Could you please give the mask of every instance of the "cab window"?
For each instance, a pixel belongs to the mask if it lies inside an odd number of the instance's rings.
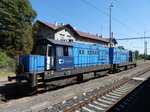
[[[73,55],[73,48],[72,47],[68,47],[68,53],[71,58]]]
[[[47,47],[46,45],[40,45],[42,46],[37,46],[36,49],[36,53],[37,55],[41,55],[45,56],[46,55],[46,51]]]
[[[68,54],[68,47],[66,46],[64,46],[63,49],[64,56],[68,56],[69,52]]]
[[[73,54],[72,50],[73,51],[72,47],[64,46],[58,46],[57,49],[58,50],[57,53],[58,56],[70,56],[70,58]]]

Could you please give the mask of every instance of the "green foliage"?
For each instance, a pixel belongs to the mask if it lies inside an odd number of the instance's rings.
[[[4,71],[7,72],[5,71],[10,72],[14,72],[16,68],[16,61],[8,56],[7,56],[5,52],[0,49],[0,72]]]
[[[141,53],[138,57],[138,60],[147,59],[148,57],[148,55],[142,54]]]
[[[118,48],[123,50],[126,49],[122,46],[118,46]]]
[[[137,60],[139,57],[139,51],[137,50],[135,50],[135,56]]]
[[[136,58],[139,60],[144,60],[140,57]]]
[[[147,60],[150,60],[150,55],[147,55]]]
[[[144,54],[139,54],[139,51],[137,50],[133,51],[135,52],[135,57],[137,60],[141,60],[146,59],[147,56]]]
[[[33,10],[31,5],[29,1],[27,0],[0,0],[0,41],[0,48],[4,49],[8,55],[13,56],[29,54],[31,52],[33,44],[32,33],[32,23],[34,20],[36,16],[36,12]]]

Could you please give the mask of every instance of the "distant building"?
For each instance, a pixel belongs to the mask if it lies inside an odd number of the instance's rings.
[[[59,25],[58,24],[56,21],[55,24],[52,24],[44,22],[37,20],[34,25],[37,30],[37,31],[34,36],[34,39],[47,38],[58,40],[73,42],[81,43],[86,44],[99,44],[103,45],[107,47],[110,45],[110,40],[107,38],[102,38],[102,36],[96,35],[90,34],[92,33],[87,33],[79,31],[78,31],[73,27],[69,24],[63,24],[63,23]],[[113,45],[117,44],[116,40],[114,39],[112,40],[113,44]]]

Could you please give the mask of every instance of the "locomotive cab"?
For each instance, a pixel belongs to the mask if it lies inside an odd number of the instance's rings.
[[[58,72],[72,69],[74,67],[73,62],[73,46],[68,42],[61,41],[50,39],[39,39],[41,40],[37,40],[36,45],[34,50],[33,48],[34,53],[32,55],[20,56],[19,59],[19,63],[22,69],[21,70],[21,71],[16,74],[16,77],[8,77],[9,81],[16,79],[19,86],[21,86],[24,91],[25,89],[28,93],[32,93],[36,91],[37,89],[37,87],[45,87],[46,80],[48,76],[54,76],[50,74],[52,74]],[[58,77],[58,75],[55,75],[55,77]]]
[[[38,40],[36,44],[36,53],[34,54],[39,55],[45,56],[45,71],[52,70],[58,71],[63,70],[72,69],[73,67],[73,46],[68,42],[61,41],[57,40],[49,39],[40,39],[42,40]]]
[[[34,55],[38,55],[46,57],[45,58],[44,62],[46,63],[44,65],[45,71],[50,70],[54,70],[55,68],[55,63],[56,51],[56,47],[50,43],[45,40],[41,39],[43,40],[38,40],[36,44],[35,50],[33,51],[35,51]]]

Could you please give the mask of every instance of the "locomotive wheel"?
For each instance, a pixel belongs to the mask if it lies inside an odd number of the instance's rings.
[[[83,75],[81,74],[77,76],[77,83],[79,83],[83,82]]]

